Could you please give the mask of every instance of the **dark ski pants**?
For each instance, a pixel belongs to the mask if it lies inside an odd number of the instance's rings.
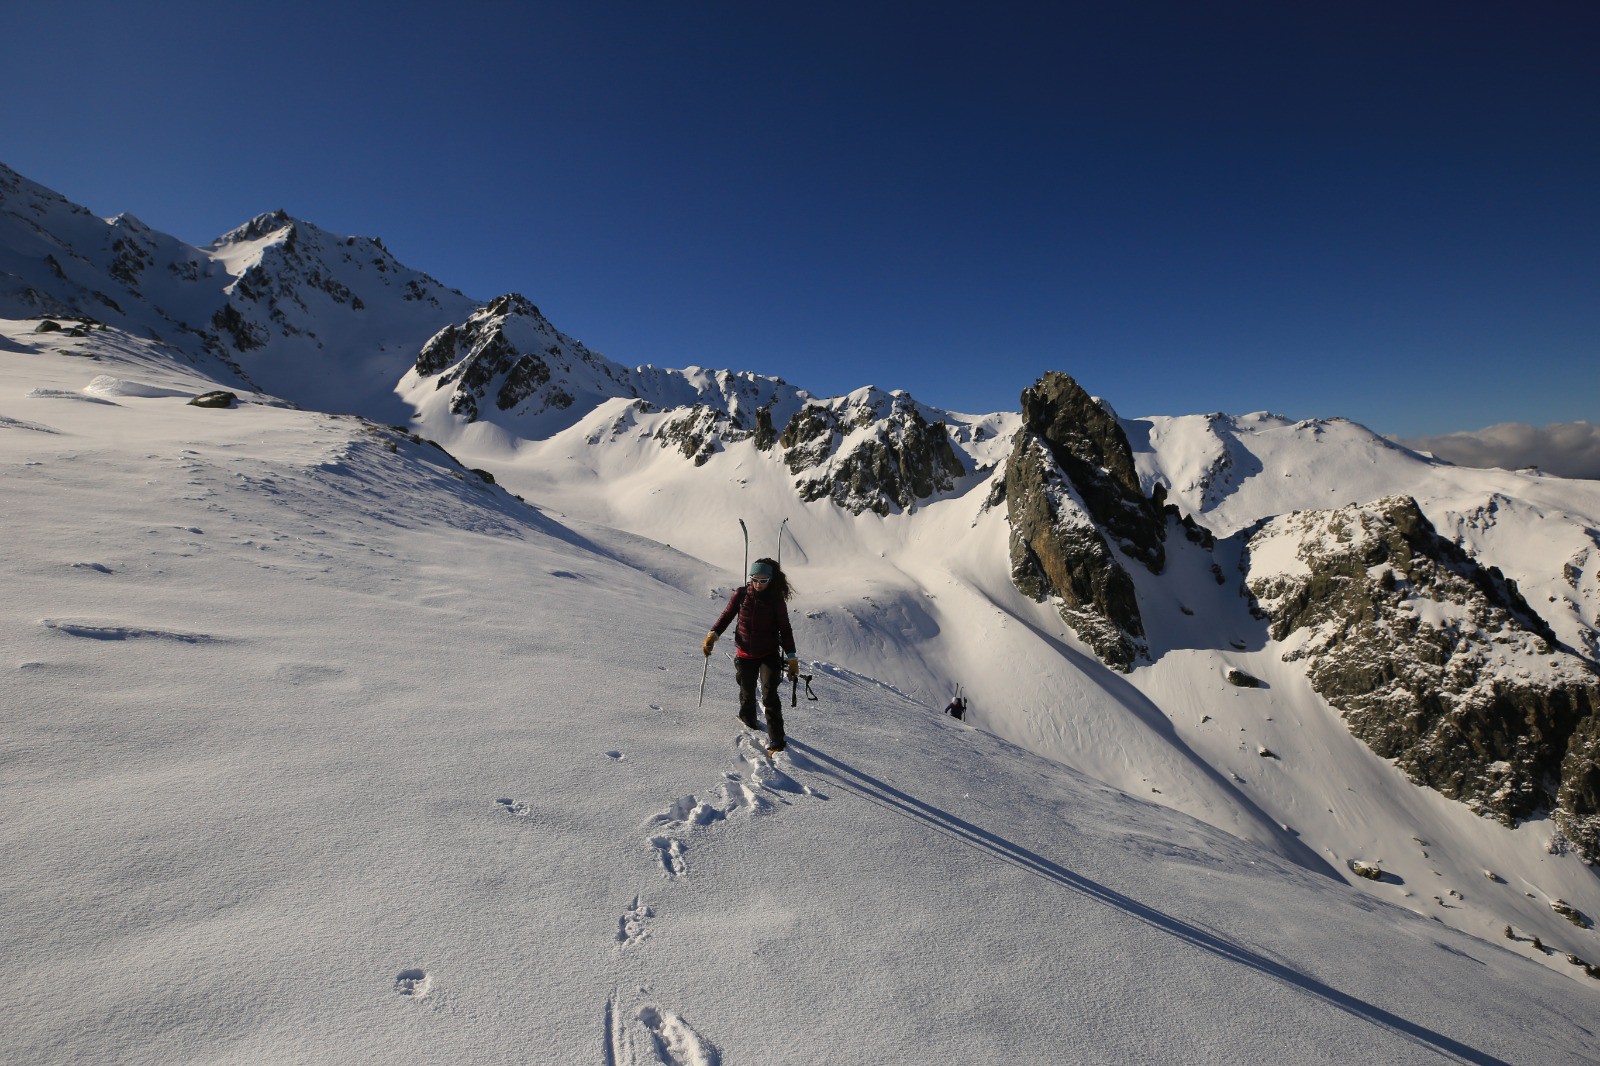
[[[739,717],[747,723],[754,723],[756,716],[756,689],[759,680],[762,707],[766,710],[767,730],[770,743],[777,744],[785,737],[779,686],[782,675],[784,659],[779,655],[774,654],[765,658],[757,659],[740,657],[736,659],[736,675],[739,687],[740,699]]]

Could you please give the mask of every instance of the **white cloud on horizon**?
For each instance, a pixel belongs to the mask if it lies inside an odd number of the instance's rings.
[[[1518,469],[1534,466],[1547,473],[1570,478],[1600,479],[1600,425],[1578,421],[1537,427],[1526,423],[1501,423],[1475,431],[1465,431],[1430,437],[1396,438],[1401,444],[1462,466]]]

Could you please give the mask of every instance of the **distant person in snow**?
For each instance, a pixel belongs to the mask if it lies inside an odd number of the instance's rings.
[[[792,681],[798,677],[799,667],[786,602],[793,593],[785,575],[774,559],[762,558],[751,564],[748,583],[734,592],[703,643],[703,653],[709,657],[718,638],[737,617],[735,669],[740,692],[739,721],[748,728],[756,729],[757,683],[766,716],[769,753],[775,754],[786,748],[781,699],[778,689],[782,670]]]
[[[966,698],[958,695],[948,704],[945,710],[947,714],[958,720],[963,720],[966,709]]]

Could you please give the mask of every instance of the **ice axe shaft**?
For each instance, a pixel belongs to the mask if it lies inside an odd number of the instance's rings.
[[[698,706],[703,706],[704,691],[709,667],[710,656],[708,653],[705,658],[699,696]]]

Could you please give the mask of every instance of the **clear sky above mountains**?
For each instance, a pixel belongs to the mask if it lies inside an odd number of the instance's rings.
[[[401,260],[481,299],[519,290],[565,331],[620,362],[756,369],[828,394],[876,383],[958,411],[1015,409],[1019,391],[1046,369],[1064,369],[1127,415],[1269,409],[1293,416],[1345,415],[1393,435],[1441,434],[1501,422],[1600,421],[1600,9],[1589,3],[1420,3],[810,4],[798,8],[726,3],[129,5],[67,1],[8,10],[0,51],[0,159],[104,216],[124,211],[197,244],[274,207],[338,232],[380,235]]]

